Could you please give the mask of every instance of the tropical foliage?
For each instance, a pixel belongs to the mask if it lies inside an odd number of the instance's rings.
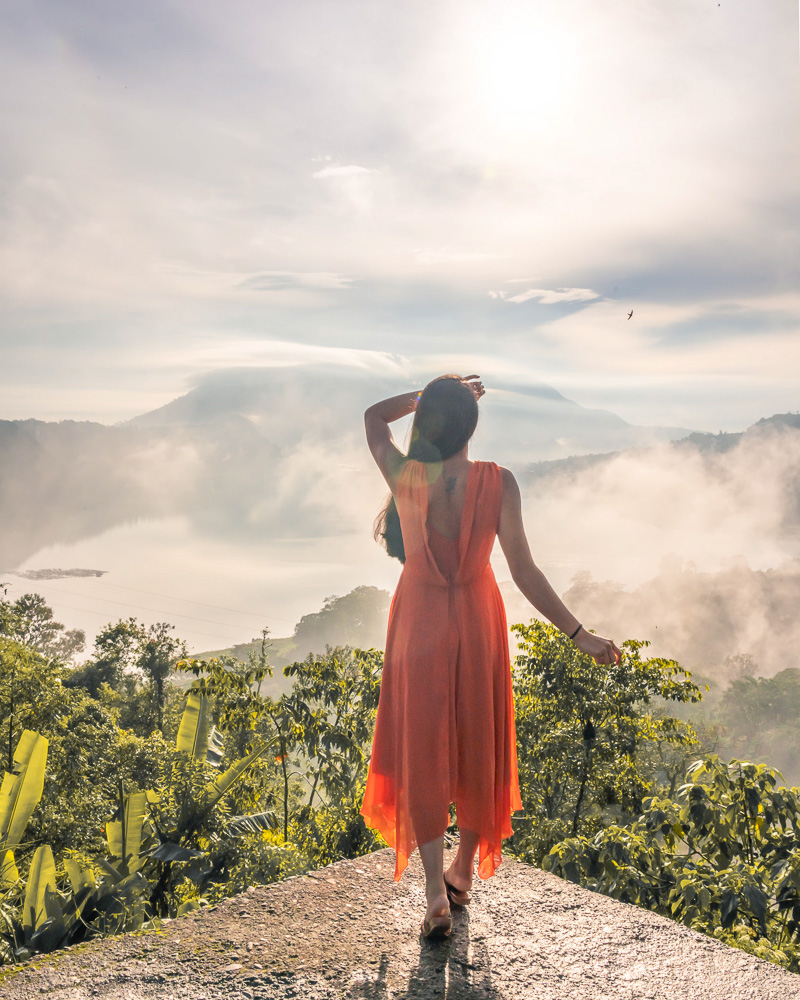
[[[654,796],[645,800],[642,815],[627,827],[611,826],[590,837],[569,838],[555,846],[543,862],[546,869],[624,901],[646,907],[800,973],[800,791],[780,787],[778,773],[762,765],[734,760],[727,764],[713,757],[694,763],[674,798]]]
[[[280,684],[273,679],[268,632],[247,648],[245,661],[226,654],[191,661],[169,627],[122,620],[102,630],[87,661],[74,667],[60,627],[40,600],[0,603],[0,758],[7,772],[0,788],[0,962],[10,962],[95,935],[148,927],[241,890],[372,850],[381,844],[359,815],[379,694],[382,653],[335,646],[284,667]],[[533,622],[513,627],[521,645],[513,669],[522,811],[514,817],[510,848],[522,858],[609,895],[644,906],[798,971],[800,924],[799,790],[783,788],[779,774],[761,762],[724,761],[713,751],[733,739],[754,741],[793,725],[799,673],[789,670],[769,680],[753,677],[745,662],[704,728],[690,724],[702,691],[675,660],[646,656],[647,643],[628,639],[619,664],[599,668],[551,626]]]
[[[520,651],[515,664],[514,679],[520,786],[524,810],[514,818],[514,849],[527,860],[539,864],[554,844],[569,836],[592,833],[612,823],[625,824],[640,814],[644,798],[658,787],[671,787],[698,746],[697,735],[689,725],[665,713],[664,705],[670,702],[697,702],[701,692],[675,660],[641,657],[647,643],[631,640],[623,642],[621,663],[599,667],[554,627],[535,620],[528,625],[514,625]]]

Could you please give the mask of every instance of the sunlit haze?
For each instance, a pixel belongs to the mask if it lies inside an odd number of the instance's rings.
[[[64,622],[94,630],[119,615],[173,619],[196,648],[217,647],[254,636],[265,621],[280,635],[328,596],[365,583],[391,588],[399,571],[370,540],[370,523],[384,491],[362,444],[361,411],[373,399],[419,386],[441,371],[480,372],[488,388],[475,454],[524,469],[533,461],[645,445],[635,429],[535,431],[542,383],[584,409],[603,409],[635,426],[709,432],[742,431],[763,417],[800,410],[800,82],[797,5],[773,0],[642,2],[434,0],[403,3],[318,0],[109,4],[33,1],[7,9],[0,47],[0,201],[0,420],[129,422],[192,392],[190,431],[163,436],[151,418],[147,448],[129,443],[115,475],[140,497],[126,506],[74,488],[81,517],[32,516],[0,559],[0,571],[79,566],[107,570],[105,577],[36,584]],[[774,445],[744,450],[724,474],[689,456],[629,457],[598,475],[591,504],[584,479],[525,500],[532,536],[561,589],[583,568],[607,579],[640,582],[671,554],[716,571],[735,556],[760,569],[797,556],[778,495],[786,456]],[[762,502],[747,493],[748,472],[767,456],[756,475],[774,491]],[[258,373],[260,389],[234,405],[248,372]],[[222,413],[209,444],[196,428]],[[280,406],[265,403],[271,370]],[[34,586],[10,576],[10,597]],[[248,452],[262,438],[280,452]]]

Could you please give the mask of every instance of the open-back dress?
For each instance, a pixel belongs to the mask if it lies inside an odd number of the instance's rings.
[[[469,466],[458,538],[450,540],[428,523],[429,478],[442,468],[407,460],[394,490],[407,558],[391,605],[377,721],[362,816],[396,851],[395,880],[399,880],[415,847],[441,836],[449,824],[449,806],[455,801],[459,827],[479,834],[478,875],[488,879],[501,861],[501,840],[511,834],[510,814],[521,807],[518,784],[512,689],[505,609],[489,561],[498,527],[502,497],[502,472],[494,463],[474,462]]]

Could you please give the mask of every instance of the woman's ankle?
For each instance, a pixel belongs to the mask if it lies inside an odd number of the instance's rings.
[[[468,868],[466,865],[459,866],[456,859],[445,874],[448,880],[457,888],[467,889],[472,885],[473,875],[471,862]],[[459,883],[455,886],[455,881]]]
[[[426,892],[426,907],[429,914],[436,915],[449,912],[449,899],[445,891],[430,893]]]

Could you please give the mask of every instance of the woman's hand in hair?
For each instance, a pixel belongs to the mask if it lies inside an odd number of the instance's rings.
[[[573,640],[578,648],[584,653],[593,657],[597,664],[606,665],[620,662],[621,652],[612,640],[604,638],[581,628]]]
[[[473,391],[475,393],[476,399],[480,399],[485,393],[485,389],[479,375],[471,375],[462,378],[462,381],[470,387]]]

